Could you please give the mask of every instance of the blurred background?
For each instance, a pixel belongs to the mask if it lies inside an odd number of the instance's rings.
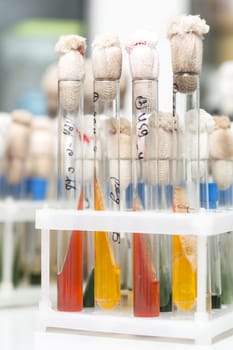
[[[46,114],[46,98],[41,88],[41,81],[46,68],[57,59],[54,49],[54,45],[61,34],[75,33],[86,34],[84,5],[85,1],[79,0],[68,0],[65,7],[63,1],[59,0],[53,1],[40,0],[38,1],[22,0],[19,2],[15,0],[6,1],[2,0],[0,2],[1,13],[0,18],[0,31],[1,29],[0,44],[1,59],[0,68],[0,78],[3,83],[0,88],[0,110],[9,112],[13,109],[27,107],[38,113]]]
[[[141,27],[158,33],[158,50],[160,63],[159,86],[159,109],[165,111],[172,111],[172,76],[170,46],[166,36],[167,24],[173,16],[184,14],[200,15],[210,26],[210,31],[204,38],[203,67],[200,79],[201,92],[200,99],[201,107],[210,113],[228,115],[233,121],[233,0],[164,0],[160,2],[153,0],[28,0],[0,0],[0,200],[11,199],[16,202],[20,199],[35,200],[56,200],[56,154],[57,78],[56,65],[58,57],[54,50],[55,43],[62,34],[78,34],[87,38],[87,62],[91,54],[91,44],[96,34],[110,31],[118,34],[123,46],[128,34]],[[12,222],[13,240],[5,244],[13,244],[11,266],[5,271],[0,261],[0,280],[8,279],[5,285],[7,292],[25,282],[29,285],[40,285],[40,235],[34,235],[34,213],[25,223]],[[127,58],[123,49],[122,108],[122,113],[129,114],[131,110],[131,93]],[[92,78],[90,68],[87,64],[85,95],[85,113],[92,113]],[[23,169],[19,177],[15,176],[15,163],[10,163],[17,153],[20,143],[27,152],[24,161],[21,165]],[[5,226],[4,221],[0,221],[0,258],[4,257],[4,232],[9,231],[9,226]],[[30,161],[42,155],[43,160],[49,165],[45,172],[38,171],[38,163]],[[55,260],[51,262],[52,277],[56,275],[55,253],[51,253]],[[22,121],[28,127],[22,131],[16,124]],[[31,299],[36,306],[38,302],[38,297]],[[11,341],[19,346],[18,337]],[[27,344],[21,339],[22,346],[27,350]],[[11,142],[19,137],[18,145]],[[9,149],[10,142],[14,145]]]

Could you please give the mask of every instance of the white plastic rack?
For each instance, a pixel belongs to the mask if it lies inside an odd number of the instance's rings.
[[[42,209],[36,211],[36,228],[41,229],[42,239],[42,279],[40,308],[38,313],[39,331],[48,332],[52,329],[62,332],[67,331],[86,332],[90,334],[102,334],[140,336],[164,338],[168,340],[180,340],[202,345],[208,345],[233,328],[233,309],[229,307],[210,313],[206,312],[207,268],[207,236],[219,234],[233,230],[233,212],[229,211],[210,212],[204,211],[187,214],[155,212],[122,212],[100,211],[85,211],[54,209]],[[127,311],[116,311],[108,312],[86,309],[76,313],[60,312],[51,307],[50,295],[49,255],[50,247],[50,230],[75,230],[106,231],[170,234],[188,234],[197,235],[198,246],[197,257],[198,261],[197,286],[197,306],[193,319],[181,319],[171,313],[161,313],[160,317],[154,318],[137,318]]]
[[[41,286],[30,286],[25,284],[15,287],[13,285],[12,277],[13,267],[14,245],[14,226],[16,223],[35,222],[35,217],[36,209],[42,208],[48,206],[48,202],[42,201],[20,200],[15,200],[10,197],[0,201],[0,222],[2,225],[2,254],[1,258],[2,270],[2,279],[0,285],[0,307],[8,307],[28,305],[35,305],[39,303]]]

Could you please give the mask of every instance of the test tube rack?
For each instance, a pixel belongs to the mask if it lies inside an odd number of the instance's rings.
[[[233,307],[226,307],[216,311],[208,312],[206,307],[207,273],[207,238],[212,235],[220,235],[233,230],[233,211],[226,211],[210,212],[205,210],[195,213],[184,214],[178,213],[152,212],[148,211],[140,212],[128,212],[96,211],[92,210],[82,211],[63,209],[47,209],[36,210],[36,228],[41,230],[42,252],[41,260],[42,264],[41,298],[38,313],[38,332],[49,333],[51,329],[56,329],[56,334],[60,332],[86,332],[90,335],[97,334],[111,334],[111,336],[135,336],[150,337],[172,341],[187,341],[201,346],[211,344],[229,331],[233,329]],[[162,313],[159,318],[141,318],[135,317],[129,312],[105,311],[86,309],[77,313],[60,312],[53,308],[50,296],[50,276],[49,272],[50,252],[50,230],[69,230],[131,232],[154,234],[156,233],[173,235],[178,233],[184,235],[189,234],[197,236],[197,305],[193,319],[182,319],[169,313]]]
[[[2,227],[1,233],[2,235],[2,254],[1,258],[2,270],[2,279],[0,285],[0,307],[9,307],[27,305],[35,305],[38,303],[40,295],[40,286],[30,286],[25,284],[15,287],[13,285],[13,267],[14,245],[15,236],[14,233],[14,225],[18,223],[24,223],[29,222],[34,224],[36,209],[42,208],[49,204],[43,201],[17,200],[9,197],[0,201],[0,223]]]

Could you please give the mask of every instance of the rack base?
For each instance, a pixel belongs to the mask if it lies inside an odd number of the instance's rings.
[[[226,332],[233,331],[233,312],[224,309],[210,315],[208,319],[201,319],[198,313],[198,318],[190,319],[178,319],[170,313],[162,313],[159,318],[140,318],[134,317],[128,312],[108,312],[104,313],[100,311],[87,309],[79,313],[59,312],[50,308],[45,309],[42,307],[38,312],[37,318],[38,322],[38,330],[47,333],[58,333],[62,332],[66,334],[105,337],[113,337],[119,339],[146,339],[153,342],[177,342],[180,344],[184,343],[187,345],[201,345],[205,346],[220,342],[222,338],[226,338]]]

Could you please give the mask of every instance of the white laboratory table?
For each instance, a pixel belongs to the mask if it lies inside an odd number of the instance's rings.
[[[36,314],[37,306],[33,307],[25,307],[3,308],[0,309],[0,350],[34,350],[34,334],[36,327]]]

